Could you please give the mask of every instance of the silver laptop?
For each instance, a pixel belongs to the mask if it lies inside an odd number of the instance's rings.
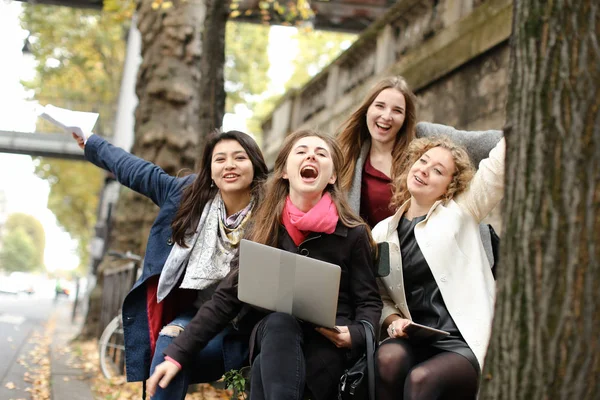
[[[240,301],[269,310],[290,314],[302,320],[310,322],[322,327],[333,328],[335,324],[341,270],[339,266],[243,239],[240,245],[238,297]]]

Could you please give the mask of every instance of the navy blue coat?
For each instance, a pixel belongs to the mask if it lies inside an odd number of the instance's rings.
[[[183,189],[194,181],[195,175],[178,178],[169,175],[159,167],[112,145],[97,135],[92,135],[87,141],[85,147],[85,158],[97,166],[113,173],[121,184],[151,199],[160,209],[151,229],[147,243],[142,274],[125,299],[123,306],[123,317],[125,341],[127,381],[141,381],[148,378],[152,357],[150,331],[148,318],[146,286],[148,279],[159,275],[172,248],[172,236],[171,224],[180,204]]]

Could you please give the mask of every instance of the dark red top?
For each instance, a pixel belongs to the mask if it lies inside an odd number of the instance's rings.
[[[372,229],[378,222],[394,214],[394,210],[389,207],[392,195],[391,179],[382,172],[374,168],[371,163],[369,157],[366,161],[363,170],[361,186],[361,194],[360,215]]]

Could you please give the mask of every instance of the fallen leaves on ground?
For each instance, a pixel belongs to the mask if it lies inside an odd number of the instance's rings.
[[[99,367],[99,355],[97,341],[94,340],[82,341],[72,343],[64,349],[65,354],[70,354],[69,366],[85,370],[85,375],[90,381],[93,395],[96,400],[136,400],[141,399],[142,390],[142,386],[141,382],[127,382],[124,376],[108,379],[103,376]],[[194,393],[190,393],[186,396],[186,400],[230,400],[232,391],[217,389],[207,383],[201,385],[194,385]]]
[[[29,351],[24,357],[20,357],[17,362],[26,368],[28,371],[24,373],[24,381],[33,385],[25,389],[31,396],[32,400],[50,400],[50,360],[49,356],[50,350],[50,346],[55,328],[55,321],[52,317],[46,324],[43,331],[34,331],[31,337],[27,342],[33,346],[33,350]]]

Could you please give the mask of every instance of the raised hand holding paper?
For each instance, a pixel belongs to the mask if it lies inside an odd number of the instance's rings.
[[[39,110],[39,115],[40,117],[63,129],[69,133],[73,133],[86,140],[90,135],[99,115],[98,113],[74,111],[57,107],[49,104]]]

